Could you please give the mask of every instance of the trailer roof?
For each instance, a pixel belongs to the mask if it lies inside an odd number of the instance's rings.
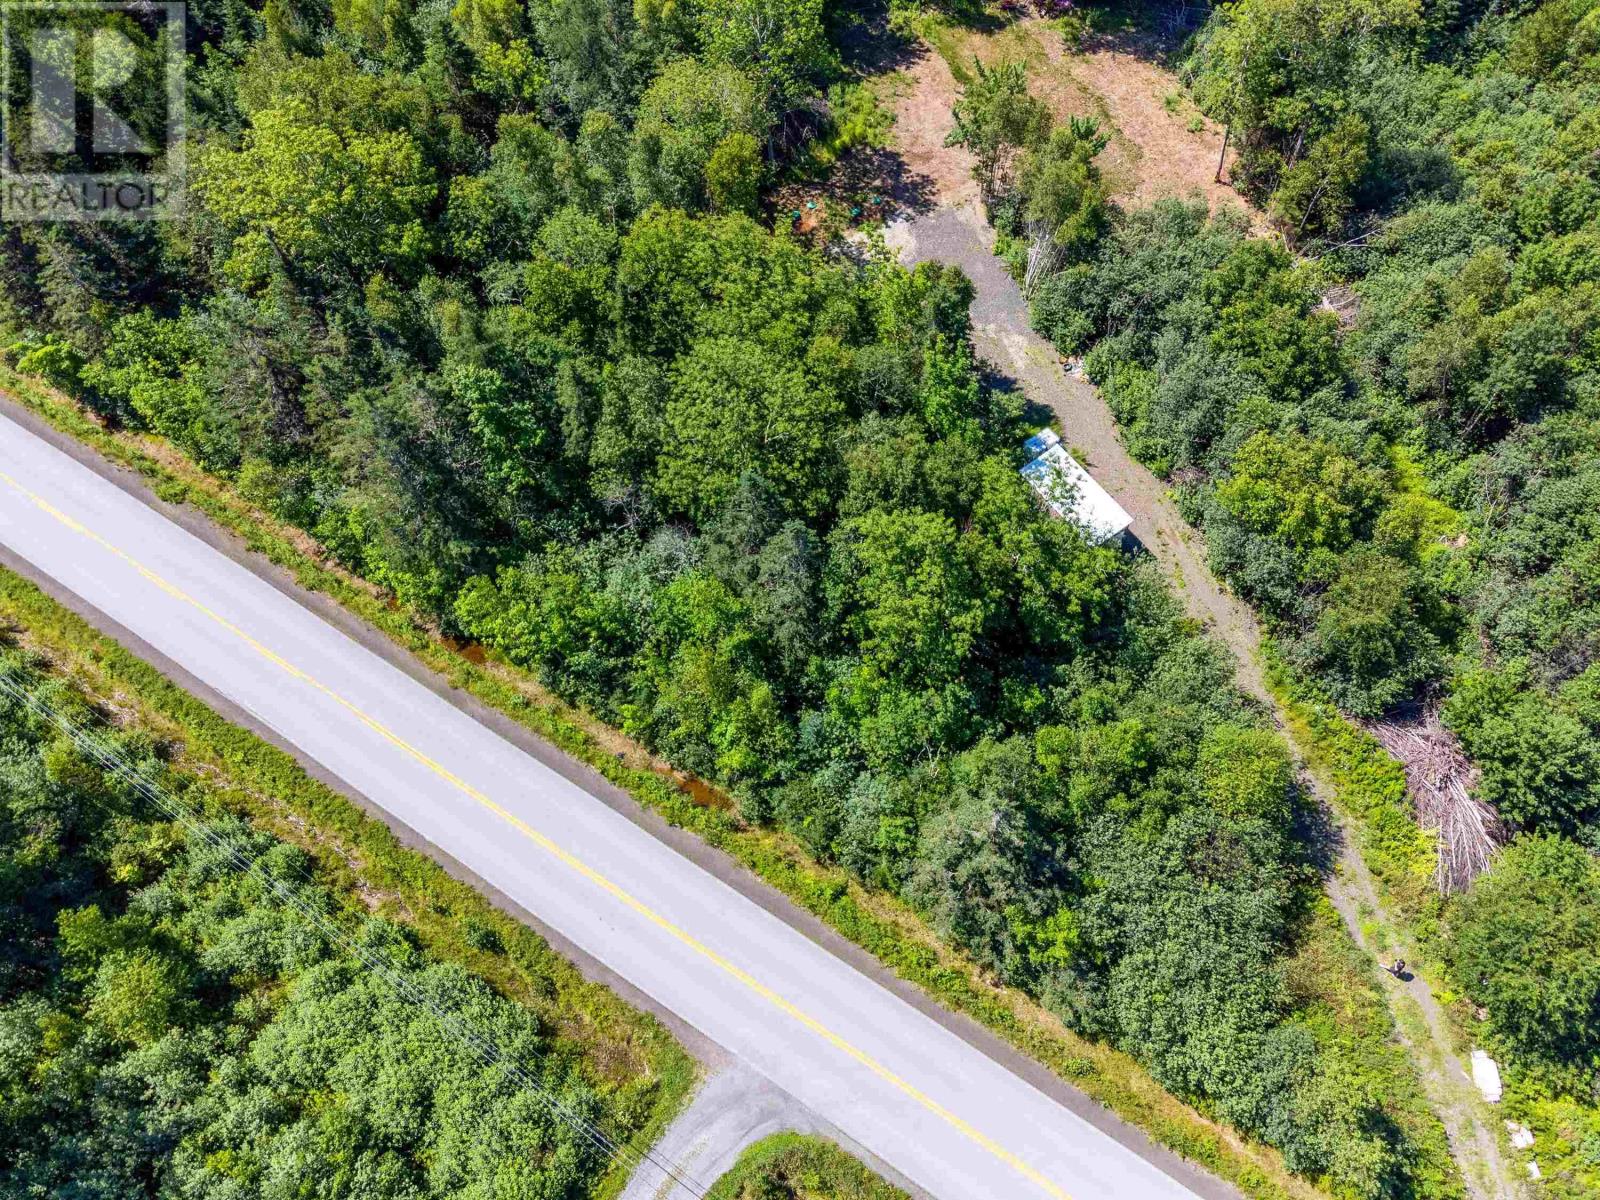
[[[1132,524],[1132,518],[1110,494],[1059,443],[1052,431],[1043,430],[1026,444],[1031,450],[1046,433],[1056,440],[1022,468],[1022,473],[1054,515],[1071,520],[1085,529],[1093,540],[1103,542],[1116,539]]]

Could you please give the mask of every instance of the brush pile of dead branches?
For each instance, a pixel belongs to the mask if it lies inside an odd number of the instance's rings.
[[[1474,794],[1478,774],[1454,737],[1442,724],[1435,706],[1405,718],[1364,722],[1365,728],[1404,768],[1409,792],[1420,826],[1438,834],[1438,860],[1434,880],[1440,891],[1447,894],[1465,890],[1477,876],[1487,870],[1497,849],[1505,838],[1505,830],[1493,808]]]

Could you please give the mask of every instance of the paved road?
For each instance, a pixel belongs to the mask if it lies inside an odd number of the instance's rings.
[[[676,1119],[653,1149],[658,1159],[674,1164],[681,1176],[698,1180],[716,1180],[733,1168],[744,1150],[775,1133],[802,1133],[837,1138],[837,1133],[778,1089],[767,1079],[738,1064],[715,1071],[701,1086],[690,1104]],[[620,1200],[694,1200],[693,1186],[660,1178],[660,1171],[638,1170],[620,1195]]]
[[[169,658],[734,1056],[766,1076],[937,1200],[1178,1200],[1194,1193],[945,1028],[242,567],[18,425],[0,416],[0,544]]]

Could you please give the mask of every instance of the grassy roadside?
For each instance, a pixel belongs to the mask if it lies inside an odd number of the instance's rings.
[[[12,572],[0,568],[0,646],[12,642],[64,678],[121,724],[144,731],[171,749],[169,760],[191,803],[237,814],[283,841],[301,846],[317,860],[320,882],[351,912],[380,914],[410,927],[432,957],[461,965],[550,1024],[611,1101],[625,1135],[640,1149],[649,1147],[683,1106],[696,1079],[697,1066],[661,1023],[627,1005],[603,986],[588,982],[528,927],[504,914],[425,855],[403,847],[385,825],[307,775],[290,756],[239,729]],[[601,1179],[593,1194],[600,1200],[616,1196],[627,1181],[628,1165],[618,1163]]]
[[[864,1165],[829,1140],[782,1133],[748,1147],[734,1167],[715,1184],[707,1195],[707,1200],[909,1200],[905,1193],[882,1180]]]
[[[1286,1170],[1277,1152],[1248,1140],[1167,1092],[1130,1056],[1078,1036],[1024,993],[994,984],[975,964],[940,942],[905,905],[889,896],[863,888],[840,869],[819,866],[789,835],[746,825],[725,808],[695,800],[709,791],[696,784],[692,797],[657,760],[615,731],[563,703],[493,654],[476,662],[366,584],[321,557],[315,543],[237,497],[226,481],[207,475],[155,437],[105,430],[69,401],[38,383],[0,368],[0,387],[60,430],[143,476],[163,500],[189,503],[291,574],[302,587],[327,594],[459,686],[592,767],[668,820],[727,853],[769,884],[954,1011],[972,1018],[1160,1142],[1202,1165],[1253,1198],[1311,1197],[1326,1194]],[[101,638],[102,653],[115,650]]]

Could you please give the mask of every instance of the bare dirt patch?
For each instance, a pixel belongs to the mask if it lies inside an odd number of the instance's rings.
[[[1138,150],[1129,200],[1140,206],[1162,198],[1201,195],[1215,212],[1222,204],[1248,209],[1247,203],[1233,187],[1216,179],[1224,142],[1223,130],[1199,112],[1183,94],[1178,80],[1162,67],[1124,51],[1104,46],[1069,53],[1054,30],[1040,32],[1054,69],[1063,71],[1100,102],[1115,128]],[[1231,150],[1222,172],[1224,181],[1232,158]]]
[[[951,109],[977,61],[988,67],[1018,61],[1027,68],[1034,94],[1045,101],[1058,119],[1084,115],[1098,121],[1111,140],[1098,161],[1104,176],[1123,204],[1143,206],[1159,199],[1202,197],[1213,209],[1226,204],[1249,211],[1259,232],[1266,232],[1266,223],[1227,181],[1232,151],[1223,162],[1223,130],[1194,108],[1176,76],[1145,49],[1108,37],[1094,38],[1081,49],[1069,47],[1051,22],[1030,16],[987,31],[932,24],[926,30],[930,49],[911,65],[895,106],[894,144],[910,169],[933,180],[933,200],[955,208],[977,197],[970,175],[971,158],[961,149],[943,145],[952,125]],[[1222,181],[1217,179],[1219,163],[1223,163]]]
[[[943,56],[923,50],[905,70],[907,85],[896,90],[892,143],[909,172],[920,179],[927,200],[937,206],[960,206],[976,199],[979,191],[971,173],[972,158],[963,148],[944,144],[953,127],[953,109],[961,87]]]

